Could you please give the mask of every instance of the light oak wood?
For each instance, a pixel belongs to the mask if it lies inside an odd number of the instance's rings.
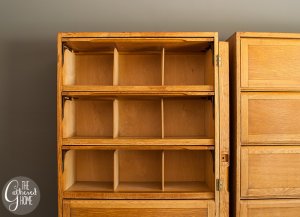
[[[101,201],[92,201],[72,200],[70,201],[64,201],[64,207],[68,210],[64,213],[64,217],[93,217],[100,216],[123,217],[127,216],[134,217],[155,217],[163,213],[165,217],[166,216],[187,217],[185,216],[196,217],[213,217],[214,209],[214,205],[212,201],[196,201],[190,200],[186,201],[182,200],[178,201],[157,201],[153,200],[145,201],[115,201],[117,200],[109,201],[105,200]]]
[[[300,172],[299,168],[300,162],[300,147],[288,147],[242,147],[241,154],[241,196],[244,198],[283,198],[300,197]]]
[[[242,63],[241,74],[241,86],[244,87],[288,87],[299,86],[300,82],[300,40],[290,39],[257,39],[259,38],[252,39],[246,38],[248,39],[241,39],[241,59]]]
[[[246,217],[256,217],[260,216],[269,217],[294,217],[299,215],[300,211],[300,201],[298,200],[249,200],[247,201],[242,201],[241,204],[241,216]]]
[[[96,145],[100,146],[115,145],[125,145],[130,146],[143,145],[160,146],[177,145],[198,146],[212,146],[216,143],[214,143],[214,139],[205,139],[207,138],[200,139],[194,138],[190,138],[184,139],[186,138],[181,137],[170,139],[146,139],[128,138],[112,139],[92,138],[76,137],[73,137],[69,138],[63,139],[63,144],[66,145],[70,145],[74,146],[79,145]]]
[[[249,144],[253,143],[261,145],[265,143],[275,144],[276,143],[296,143],[300,141],[300,131],[299,127],[300,119],[300,94],[296,93],[262,93],[255,92],[251,93],[241,93],[241,104],[242,108],[241,112],[242,124],[242,144]]]
[[[214,95],[214,89],[213,85],[198,85],[166,86],[110,86],[95,86],[91,85],[87,86],[77,85],[69,85],[67,86],[63,86],[63,95],[68,96],[79,96],[83,94],[88,96],[107,95],[185,95]]]

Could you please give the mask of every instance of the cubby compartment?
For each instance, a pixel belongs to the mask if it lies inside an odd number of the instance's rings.
[[[71,99],[66,99],[64,102],[63,115],[63,138],[91,138],[93,137],[98,138],[113,138],[113,100],[104,98],[102,99],[80,98],[73,98]]]
[[[214,64],[213,47],[209,44],[201,42],[202,43],[188,43],[183,45],[179,45],[170,47],[171,48],[166,47],[165,51],[164,62],[164,85],[214,85]]]
[[[120,138],[161,138],[162,133],[161,114],[161,99],[136,98],[138,99],[128,98],[123,98],[118,100],[118,133],[117,137]]]
[[[71,51],[67,49],[64,50],[63,78],[63,85],[100,85],[102,86],[113,85],[114,58],[114,49],[112,48],[101,47],[96,50],[92,51]]]
[[[212,98],[167,98],[163,100],[164,120],[164,138],[200,138],[198,139],[207,138],[214,138],[214,107],[213,103]]]
[[[100,192],[105,191],[113,191],[114,171],[114,151],[106,150],[70,150],[65,153],[64,160],[64,165],[63,178],[64,178],[63,185],[64,183],[63,190],[71,192],[83,192],[96,191]]]
[[[164,191],[167,192],[214,192],[214,180],[215,180],[213,167],[214,163],[213,159],[214,151],[184,150],[169,150],[164,152]]]
[[[153,52],[120,52],[119,57],[119,64],[118,69],[119,67],[118,84],[121,86],[158,86],[162,84],[162,56],[161,52]]]
[[[162,188],[162,152],[154,150],[155,151],[147,150],[118,150],[118,183],[115,183],[116,187],[116,191],[129,192],[143,192],[154,191],[159,192]]]

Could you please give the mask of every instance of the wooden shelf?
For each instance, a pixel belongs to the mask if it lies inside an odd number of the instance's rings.
[[[214,139],[205,138],[201,139],[191,139],[179,138],[173,139],[175,138],[169,139],[137,139],[139,138],[133,139],[105,139],[101,138],[83,137],[70,137],[72,138],[67,138],[63,139],[62,144],[65,145],[70,145],[74,146],[79,145],[125,145],[129,146],[138,145],[156,145],[160,146],[175,145],[188,145],[193,146],[191,145],[200,146],[214,146]]]
[[[134,95],[145,96],[149,95],[158,96],[209,96],[214,95],[214,89],[213,85],[202,85],[180,86],[93,86],[71,85],[63,86],[63,90],[62,95],[65,96],[75,97],[80,96],[85,96],[89,97],[98,96],[109,96],[130,95]]]
[[[65,191],[70,192],[84,192],[95,191],[102,192],[109,191],[113,191],[113,182],[102,182],[84,181],[78,181],[72,185],[72,186]]]
[[[211,191],[208,186],[205,182],[190,181],[187,181],[183,182],[165,182],[164,185],[164,191],[167,192],[209,192]]]
[[[162,187],[162,184],[159,182],[120,182],[116,190],[116,192],[160,192]]]

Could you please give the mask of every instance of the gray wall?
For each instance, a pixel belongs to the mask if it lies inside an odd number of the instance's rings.
[[[263,31],[300,32],[300,2],[283,0],[254,0],[250,1],[234,0],[121,0],[0,0],[0,189],[12,177],[21,175],[30,177],[36,181],[40,187],[42,195],[40,205],[36,211],[28,216],[45,217],[56,217],[57,209],[56,194],[57,190],[56,161],[56,110],[55,106],[56,82],[56,36],[59,31],[219,31],[221,39],[225,39],[235,31]],[[0,203],[0,217],[12,216]]]

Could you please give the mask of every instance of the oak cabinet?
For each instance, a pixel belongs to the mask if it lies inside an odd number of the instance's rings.
[[[219,42],[217,33],[103,33],[59,33],[58,38],[58,76],[57,109],[58,139],[59,217],[142,216],[172,216],[227,217],[229,212],[228,178],[229,158],[229,118],[228,47],[227,42]]]
[[[233,187],[231,201],[233,205],[232,215],[239,217],[282,216],[295,216],[299,215],[300,181],[299,167],[300,133],[299,127],[300,119],[300,42],[300,34],[278,33],[264,33],[238,32],[229,39],[230,46],[231,102],[231,141],[233,157],[232,162]]]

